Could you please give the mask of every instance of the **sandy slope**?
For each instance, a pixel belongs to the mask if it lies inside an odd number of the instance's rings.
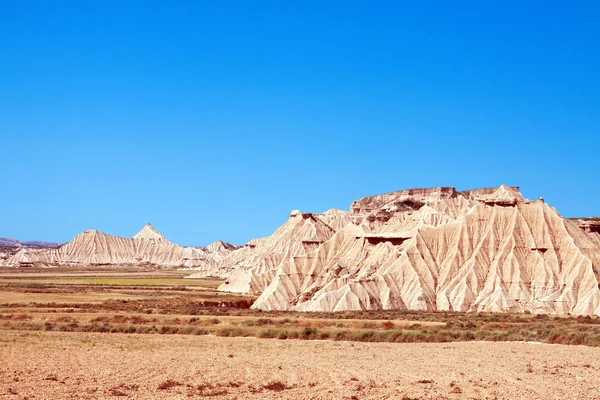
[[[115,394],[124,394],[132,398],[181,399],[205,396],[211,398],[356,399],[373,398],[398,398],[456,399],[463,398],[532,399],[599,398],[600,349],[590,347],[509,343],[466,343],[404,344],[263,340],[259,339],[180,336],[21,332],[3,332],[0,341],[0,397],[9,399],[110,398]],[[170,379],[182,384],[159,391],[159,385]],[[287,387],[282,390],[275,385],[268,389],[263,385],[280,382]]]

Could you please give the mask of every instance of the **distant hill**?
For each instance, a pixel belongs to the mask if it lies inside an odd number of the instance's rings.
[[[15,239],[9,238],[0,238],[0,247],[13,247],[36,248],[52,248],[57,247],[61,244],[48,242],[40,241],[20,241]]]
[[[155,267],[173,267],[194,268],[210,276],[217,276],[218,270],[217,266],[227,254],[234,251],[236,247],[224,242],[217,242],[206,248],[183,247],[170,241],[151,225],[147,223],[141,231],[132,238],[128,238],[106,234],[95,230],[87,230],[77,236],[69,242],[59,246],[43,248],[42,242],[28,242],[29,246],[19,245],[18,241],[11,239],[4,239],[6,244],[0,243],[0,266],[17,267],[46,266],[88,266],[97,265]]]

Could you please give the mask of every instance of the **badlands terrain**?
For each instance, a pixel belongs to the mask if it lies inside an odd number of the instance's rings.
[[[266,310],[328,311],[396,309],[549,313],[587,315],[600,315],[600,220],[596,218],[568,220],[541,199],[534,201],[523,198],[518,188],[504,185],[496,189],[482,189],[460,192],[452,188],[414,189],[363,198],[353,203],[349,212],[331,210],[320,215],[293,211],[288,221],[270,237],[260,239],[240,250],[245,256],[238,259],[235,253],[225,259],[221,268],[231,270],[220,290],[233,292],[261,294],[252,308]]]
[[[81,398],[301,398],[496,399],[598,398],[600,327],[600,218],[566,219],[542,199],[524,199],[517,187],[503,187],[459,192],[453,188],[413,189],[362,198],[352,203],[348,212],[335,209],[318,214],[292,210],[288,220],[273,234],[236,247],[221,240],[205,247],[184,247],[174,243],[149,224],[133,237],[126,238],[88,229],[64,245],[3,239],[0,249],[0,360],[0,398],[28,399]]]
[[[148,223],[133,239],[114,236],[92,230],[85,231],[68,243],[55,248],[24,248],[0,256],[0,265],[16,267],[31,266],[133,266],[149,268],[186,268],[193,270],[189,278],[223,278],[219,291],[260,295],[252,308],[263,310],[331,311],[408,309],[419,310],[518,312],[588,315],[600,315],[600,218],[567,219],[541,198],[534,201],[524,198],[517,187],[503,185],[498,188],[479,189],[460,192],[453,188],[413,189],[366,197],[352,203],[349,211],[333,209],[320,214],[292,211],[288,221],[270,236],[251,240],[245,246],[237,247],[220,241],[206,247],[183,247],[171,242]]]

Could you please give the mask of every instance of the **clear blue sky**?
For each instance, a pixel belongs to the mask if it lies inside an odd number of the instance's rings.
[[[205,245],[220,238],[237,244],[271,233],[287,219],[291,209],[319,212],[332,208],[348,209],[352,201],[363,196],[413,187],[452,186],[462,189],[508,184],[520,186],[525,197],[544,197],[565,216],[600,215],[600,2],[594,1],[360,1],[0,1],[0,237],[65,242],[87,228],[130,237],[149,221],[172,240],[185,245]]]

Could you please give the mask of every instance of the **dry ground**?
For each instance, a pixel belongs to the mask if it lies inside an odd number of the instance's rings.
[[[98,399],[113,398],[164,399],[210,398],[221,399],[345,399],[385,398],[404,399],[600,399],[600,318],[512,314],[389,311],[328,313],[259,312],[248,309],[254,297],[216,292],[219,280],[187,280],[181,271],[142,271],[133,268],[123,273],[108,269],[78,271],[67,269],[0,270],[0,399]],[[585,344],[598,347],[519,343],[522,339],[558,343]],[[401,343],[397,342],[443,342],[447,343]]]
[[[285,341],[250,338],[226,338],[207,336],[143,335],[45,332],[15,332],[3,331],[0,340],[0,397],[10,399],[94,399],[117,398],[160,399],[212,398],[217,399],[257,398],[306,399],[381,399],[589,399],[600,398],[600,348],[541,344],[464,342],[458,343],[366,343],[289,340]]]

